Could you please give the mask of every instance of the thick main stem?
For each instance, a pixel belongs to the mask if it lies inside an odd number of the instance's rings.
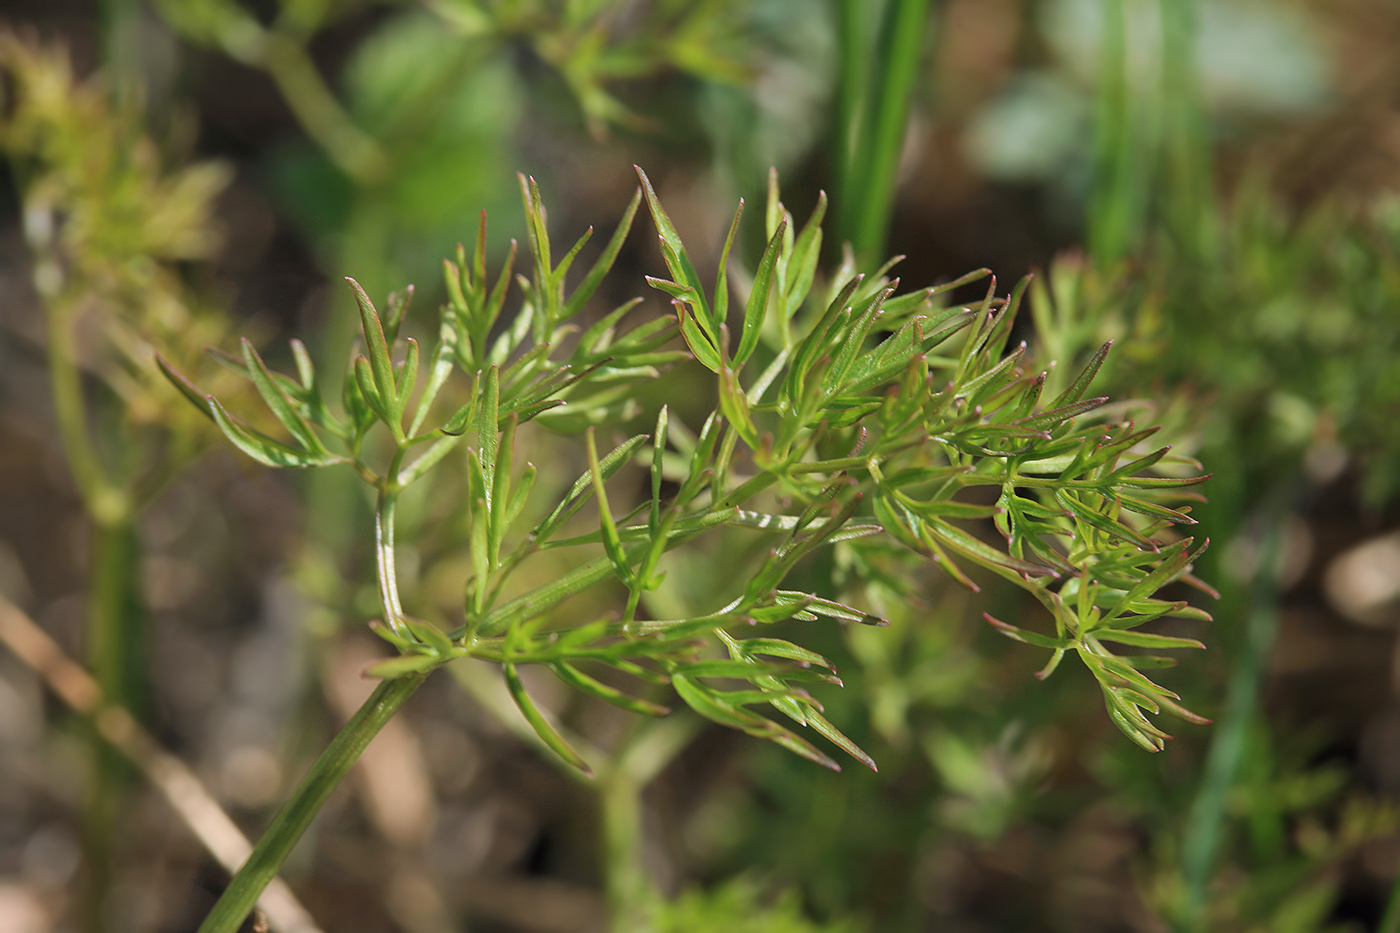
[[[143,636],[139,627],[140,610],[139,553],[131,495],[111,480],[89,433],[89,416],[73,327],[80,290],[64,284],[59,258],[45,226],[30,233],[35,255],[35,286],[45,301],[48,343],[48,369],[56,423],[72,475],[94,527],[86,631],[88,661],[105,696],[139,714]],[[91,782],[82,825],[87,874],[82,923],[87,930],[102,930],[110,876],[113,823],[122,781],[123,763],[96,737],[91,744]]]
[[[139,583],[139,545],[134,524],[128,520],[95,525],[86,636],[88,663],[104,697],[133,713],[138,721],[142,718],[144,683],[143,658],[145,639],[142,623]],[[105,903],[109,887],[114,821],[129,773],[117,754],[103,742],[94,741],[90,749],[92,778],[84,821],[84,845],[88,870],[85,927],[92,930],[104,929]]]
[[[616,933],[627,933],[645,928],[649,906],[655,894],[645,871],[641,849],[643,837],[641,795],[642,788],[631,774],[621,767],[613,767],[602,773],[598,785],[603,821],[607,892],[611,929]]]
[[[276,875],[296,844],[333,791],[348,774],[372,739],[428,677],[425,672],[383,681],[379,685],[323,753],[268,828],[200,928],[198,933],[234,933],[252,909],[262,891]]]

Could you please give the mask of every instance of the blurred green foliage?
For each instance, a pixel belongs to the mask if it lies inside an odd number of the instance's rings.
[[[97,513],[133,507],[116,501],[125,487],[158,488],[207,437],[160,380],[152,380],[148,362],[153,347],[175,345],[184,353],[223,336],[223,318],[184,283],[177,264],[210,258],[220,246],[213,201],[229,180],[228,166],[207,162],[181,166],[185,152],[165,153],[132,116],[113,105],[99,82],[78,82],[63,49],[27,43],[9,33],[0,33],[0,71],[6,80],[0,143],[19,188],[26,238],[33,255],[32,282],[48,310],[51,351],[63,372],[78,378],[74,366],[97,374],[110,397],[98,400],[102,418],[83,417],[82,390],[75,385],[59,394],[74,408],[61,426],[90,509]],[[140,443],[131,432],[160,434]],[[102,433],[100,443],[88,436],[94,426]]]
[[[653,916],[650,928],[660,933],[854,933],[857,927],[841,922],[822,924],[813,923],[804,916],[798,896],[792,891],[783,892],[770,903],[766,903],[757,885],[740,877],[710,891],[687,890]]]

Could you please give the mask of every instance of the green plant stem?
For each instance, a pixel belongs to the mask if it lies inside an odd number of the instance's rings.
[[[145,705],[144,647],[145,641],[140,583],[140,544],[133,519],[94,523],[86,627],[88,664],[104,697],[130,711],[140,722]],[[98,931],[108,928],[106,904],[110,882],[116,818],[132,775],[127,763],[94,733],[89,747],[91,782],[82,823],[88,886],[83,901],[84,929]]]
[[[268,828],[200,928],[198,933],[234,933],[252,909],[262,891],[276,875],[296,844],[333,791],[347,775],[375,735],[402,707],[427,678],[426,671],[381,682],[370,696],[322,754]]]
[[[128,709],[140,720],[145,704],[141,695],[144,678],[140,647],[144,642],[142,627],[142,603],[140,589],[140,543],[134,521],[123,521],[97,525],[95,530],[89,618],[89,664],[105,696]]]
[[[486,638],[499,636],[512,625],[542,613],[573,595],[614,575],[614,566],[610,557],[601,557],[580,566],[488,612],[471,631],[472,636]],[[665,545],[666,552],[722,522],[729,510],[718,509],[695,515],[691,529],[673,535]],[[628,566],[641,562],[651,545],[646,541],[623,546]],[[449,636],[455,640],[466,637],[467,629],[458,629]]]
[[[1258,567],[1249,607],[1245,642],[1234,664],[1224,712],[1208,752],[1201,784],[1189,814],[1183,843],[1182,868],[1185,884],[1182,917],[1183,930],[1200,929],[1209,879],[1218,853],[1229,795],[1235,784],[1247,749],[1250,728],[1255,718],[1265,663],[1275,641],[1281,552],[1284,521],[1282,508],[1274,507],[1268,511],[1259,546]]]
[[[112,83],[114,95],[120,106],[127,107],[138,105],[141,92],[141,4],[135,0],[102,0],[100,11],[102,23],[104,62],[104,72]]]
[[[385,622],[396,635],[407,636],[403,624],[403,613],[398,590],[395,551],[395,516],[397,495],[381,491],[375,517],[375,531],[377,575],[379,583],[381,602],[385,615]]]
[[[389,160],[378,143],[361,129],[343,109],[316,69],[304,45],[295,39],[274,32],[267,35],[256,63],[272,78],[297,119],[330,159],[359,185],[372,187],[388,175],[390,168]]]
[[[140,602],[139,546],[131,497],[108,477],[88,430],[88,414],[73,328],[78,298],[77,290],[62,283],[61,263],[46,248],[48,243],[36,242],[35,285],[45,300],[48,343],[48,370],[58,432],[76,485],[92,523],[93,532],[86,629],[88,662],[105,697],[139,714],[143,638],[138,626]],[[119,757],[94,735],[90,748],[91,780],[83,821],[83,841],[88,874],[83,906],[84,929],[102,930],[109,882],[113,823],[124,767]]]
[[[611,765],[599,772],[596,783],[602,815],[607,894],[611,929],[618,933],[627,933],[647,929],[651,910],[659,895],[647,871],[644,849],[644,812],[642,803],[644,790],[695,738],[704,720],[684,713],[674,713],[666,718],[641,722],[617,754]]]
[[[86,629],[88,663],[103,695],[141,721],[145,705],[143,665],[145,638],[141,607],[139,538],[133,521],[121,521],[94,525]],[[110,881],[116,819],[132,775],[130,768],[114,750],[94,733],[89,749],[91,781],[83,821],[83,838],[89,883],[83,900],[84,928],[96,931],[106,929],[106,904]]]
[[[118,524],[127,521],[132,508],[128,497],[108,477],[89,434],[87,413],[72,324],[78,298],[73,289],[45,289],[41,271],[46,268],[58,268],[58,262],[41,254],[36,260],[36,284],[45,299],[48,342],[48,367],[56,421],[65,456],[88,513],[98,525]]]
[[[607,893],[611,929],[617,933],[627,933],[645,928],[649,904],[655,895],[644,869],[641,850],[642,838],[642,821],[641,788],[624,768],[612,767],[600,774],[597,787],[602,811]]]

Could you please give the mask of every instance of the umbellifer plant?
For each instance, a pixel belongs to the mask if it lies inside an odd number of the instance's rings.
[[[839,683],[827,658],[798,644],[761,634],[761,626],[789,619],[881,625],[882,620],[824,594],[783,588],[794,565],[818,548],[841,545],[867,578],[909,573],[932,558],[959,583],[977,588],[961,567],[974,564],[1031,593],[1052,616],[1053,634],[987,619],[1009,637],[1052,651],[1044,676],[1072,651],[1094,674],[1115,725],[1144,749],[1160,750],[1167,735],[1146,717],[1162,710],[1203,723],[1142,672],[1171,659],[1113,653],[1109,643],[1151,649],[1201,647],[1198,641],[1140,631],[1141,624],[1164,617],[1209,618],[1201,610],[1156,597],[1159,588],[1189,576],[1198,549],[1175,528],[1193,523],[1186,511],[1164,504],[1201,480],[1197,466],[1146,444],[1154,429],[1140,430],[1087,390],[1108,347],[1056,398],[1042,399],[1045,376],[1023,368],[1026,346],[1006,347],[1025,282],[1003,298],[984,269],[947,285],[900,294],[886,267],[863,276],[849,259],[827,278],[817,274],[825,200],[798,230],[771,180],[765,215],[766,244],[741,303],[726,272],[743,204],[724,243],[715,287],[707,290],[644,173],[641,188],[591,270],[570,290],[565,279],[587,236],[555,264],[538,187],[521,178],[533,270],[514,318],[504,317],[515,251],[493,281],[486,272],[484,216],[474,250],[445,263],[448,298],[431,353],[399,335],[412,295],[390,298],[382,313],[352,279],[364,340],[344,382],[341,413],[331,412],[306,350],[295,342],[296,377],[272,372],[249,342],[224,362],[252,382],[286,437],[274,438],[239,420],[161,360],[163,371],[241,450],[270,467],[350,466],[375,492],[375,561],[384,620],[374,627],[399,653],[368,670],[382,682],[306,776],[200,929],[234,931],[319,808],[369,741],[436,667],[466,657],[497,662],[516,704],[547,746],[574,768],[590,770],[528,694],[518,669],[540,664],[576,689],[645,716],[665,714],[645,685],[665,683],[700,716],[774,742],[825,767],[839,767],[809,736],[816,734],[873,769],[873,760],[826,719],[807,686]],[[464,471],[472,574],[465,584],[461,624],[449,632],[403,612],[395,568],[395,510],[400,494],[450,457]],[[722,533],[764,537],[771,543],[729,593],[679,619],[648,614],[647,594],[662,586],[667,552]],[[674,312],[619,330],[640,302],[630,301],[580,331],[574,322],[613,263],[643,197],[651,212],[670,279],[649,281],[672,299]],[[718,405],[695,431],[673,423],[663,403],[652,430],[608,447],[598,439],[626,419],[639,384],[690,355],[713,375]],[[572,485],[547,492],[554,508],[531,527],[516,527],[536,489],[534,465],[519,466],[521,426],[531,421],[581,433],[587,467]],[[619,611],[581,624],[561,622],[561,604],[591,587],[620,583],[626,594]],[[546,583],[519,591],[515,572],[534,555],[563,547],[589,554]],[[649,493],[620,515],[609,500],[608,481],[633,463],[645,471]],[[988,278],[983,298],[970,306],[942,306],[942,293]],[[562,532],[591,499],[598,520],[585,535]],[[796,727],[755,711],[767,705]],[[619,690],[618,673],[644,689]]]

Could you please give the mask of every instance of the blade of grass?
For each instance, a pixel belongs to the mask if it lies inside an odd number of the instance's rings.
[[[893,205],[898,167],[914,88],[917,81],[923,49],[930,22],[930,0],[891,0],[874,54],[863,46],[863,29],[852,28],[842,42],[842,85],[840,100],[845,135],[841,164],[849,165],[842,190],[842,237],[853,244],[859,267],[869,267],[883,256]],[[867,0],[845,0],[842,5],[843,26],[853,27],[855,21],[870,18]],[[880,69],[873,84],[864,83],[865,63],[874,60]]]
[[[1275,504],[1266,512],[1259,550],[1259,564],[1252,595],[1236,594],[1240,598],[1248,598],[1246,641],[1234,663],[1224,708],[1204,764],[1202,781],[1188,815],[1182,849],[1182,870],[1184,881],[1182,928],[1187,931],[1201,929],[1208,886],[1226,822],[1226,809],[1246,755],[1250,729],[1256,719],[1265,663],[1275,641],[1283,528],[1283,509]]]
[[[1100,3],[1102,26],[1096,109],[1092,188],[1089,223],[1090,252],[1101,263],[1123,258],[1141,238],[1144,222],[1144,195],[1148,182],[1145,160],[1138,144],[1135,117],[1140,108],[1129,85],[1129,73],[1126,4],[1112,0]]]

